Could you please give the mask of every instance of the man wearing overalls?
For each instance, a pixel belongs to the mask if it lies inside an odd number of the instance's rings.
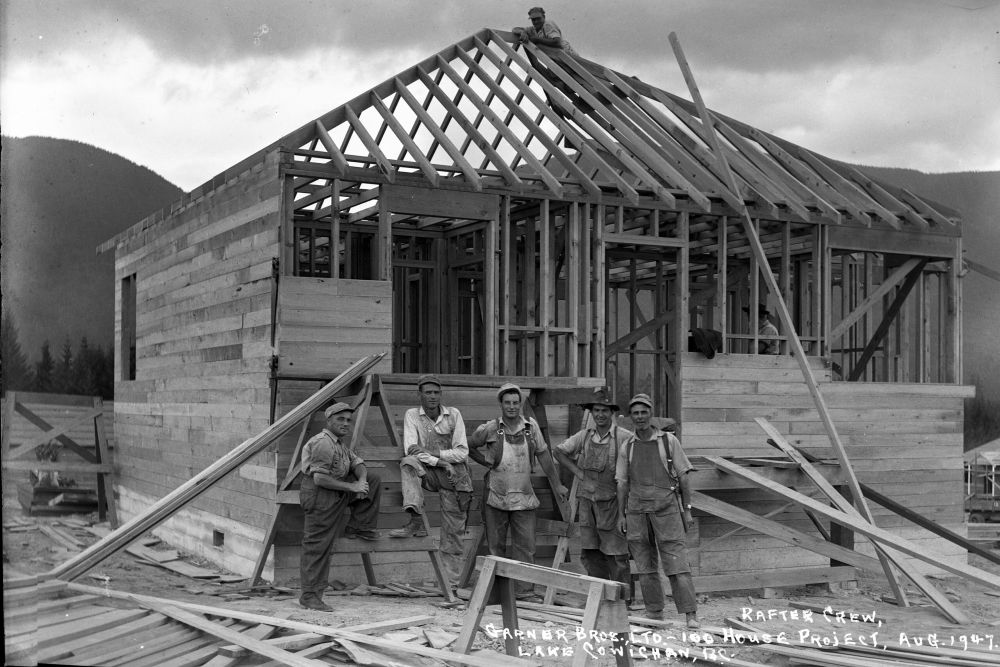
[[[588,575],[622,582],[629,591],[631,582],[628,545],[624,533],[618,529],[619,510],[615,474],[620,447],[634,435],[614,423],[614,414],[620,411],[619,406],[611,401],[607,389],[599,389],[591,402],[582,406],[590,411],[593,422],[554,448],[555,455],[561,466],[572,472],[578,481],[577,493],[581,551],[581,561]]]
[[[675,436],[651,425],[653,403],[647,394],[636,394],[629,403],[629,413],[636,430],[634,436],[620,449],[616,473],[617,491],[620,510],[619,529],[627,535],[628,544],[638,572],[647,616],[662,620],[664,599],[657,566],[657,553],[663,571],[669,578],[672,596],[678,613],[685,613],[689,629],[699,627],[696,615],[697,601],[685,548],[685,534],[692,524],[690,505],[691,492],[687,474],[692,467]]]
[[[300,505],[304,514],[303,535],[300,562],[301,605],[306,608],[321,611],[332,611],[322,600],[329,576],[329,564],[334,540],[341,534],[349,518],[355,525],[355,536],[367,540],[375,540],[381,489],[381,480],[377,475],[368,473],[362,459],[343,441],[350,431],[353,409],[346,403],[339,402],[325,409],[326,429],[308,440],[302,449],[301,463],[304,474],[300,490]]]
[[[424,509],[424,490],[439,493],[441,511],[440,554],[451,585],[455,588],[462,567],[463,543],[473,487],[468,463],[468,447],[464,422],[458,409],[441,405],[442,389],[440,381],[433,375],[422,375],[417,382],[417,391],[420,407],[408,409],[404,416],[403,445],[406,455],[400,462],[404,510],[411,514],[409,525],[389,532],[390,537],[426,536],[422,516]]]
[[[491,555],[511,558],[528,563],[534,563],[535,543],[535,510],[540,504],[531,484],[532,463],[536,457],[558,496],[565,498],[567,490],[559,481],[552,457],[537,422],[533,419],[525,419],[521,414],[522,393],[517,385],[506,383],[498,389],[497,397],[501,405],[502,417],[480,425],[469,439],[469,456],[489,469],[485,481],[483,516],[488,547]],[[533,595],[533,584],[518,581],[515,594],[521,599]],[[512,547],[508,557],[507,544],[508,532]]]

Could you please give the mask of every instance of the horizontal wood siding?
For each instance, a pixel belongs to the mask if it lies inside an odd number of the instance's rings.
[[[830,413],[860,481],[949,528],[963,534],[963,399],[972,396],[972,388],[954,385],[835,382],[821,357],[809,360]],[[787,356],[719,355],[710,360],[699,354],[686,354],[683,359],[682,441],[688,455],[739,456],[776,456],[778,451],[766,444],[766,435],[753,420],[758,416],[767,419],[793,444],[823,458],[836,457],[795,359]],[[754,562],[773,569],[826,563],[826,559],[747,531],[699,554],[700,572],[705,573],[734,569],[755,569]],[[964,560],[964,551],[870,502],[877,525],[914,540],[942,557]],[[761,514],[782,505],[766,492],[744,491],[728,499],[745,509]],[[733,524],[703,515],[699,520],[703,541],[733,528]],[[815,534],[815,530],[798,509],[778,515],[776,519]],[[857,550],[872,554],[870,542],[858,536]],[[927,571],[921,562],[910,559],[920,570]]]
[[[355,280],[282,276],[278,292],[278,328],[277,332],[278,370],[280,375],[298,377],[333,377],[362,356],[383,352],[392,352],[392,285],[390,281]],[[388,372],[391,368],[391,354],[387,356],[374,371]]]
[[[117,371],[115,417],[120,512],[127,521],[247,439],[264,430],[269,425],[272,297],[272,259],[278,257],[282,193],[277,152],[272,152],[228,182],[199,197],[186,197],[163,219],[152,222],[148,229],[123,237],[116,249],[116,360],[122,360],[121,279],[136,274],[136,380],[122,382],[120,364]],[[234,571],[249,573],[274,506],[274,452],[264,452],[210,489],[159,528],[156,533],[178,547]],[[213,532],[223,533],[224,546],[213,547]]]

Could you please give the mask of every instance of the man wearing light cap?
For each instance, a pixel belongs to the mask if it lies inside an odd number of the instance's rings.
[[[304,513],[303,537],[300,563],[301,605],[305,608],[322,611],[332,611],[322,600],[329,576],[329,563],[333,542],[343,531],[349,518],[353,520],[356,537],[368,540],[377,539],[376,527],[381,489],[380,480],[375,474],[368,474],[363,460],[343,441],[350,429],[353,411],[350,405],[339,402],[325,409],[326,429],[308,440],[302,450],[301,460],[303,476],[300,492],[300,505]]]
[[[410,522],[405,526],[389,532],[390,537],[426,536],[422,515],[424,511],[424,490],[438,493],[441,507],[440,553],[451,584],[455,586],[460,575],[464,550],[462,539],[466,529],[472,490],[472,480],[467,462],[468,446],[464,421],[458,409],[441,405],[442,389],[440,380],[435,375],[421,375],[417,381],[417,393],[420,407],[408,409],[404,416],[403,443],[405,455],[400,464],[404,510],[410,514]]]
[[[653,403],[648,395],[639,393],[630,400],[629,411],[635,430],[633,437],[620,449],[616,471],[617,493],[620,511],[619,529],[626,534],[630,551],[638,572],[647,616],[662,620],[664,600],[656,559],[670,580],[671,592],[677,611],[685,614],[688,628],[697,628],[697,602],[686,551],[685,534],[692,524],[690,509],[691,490],[687,474],[692,468],[676,436],[651,425]]]
[[[561,466],[574,474],[578,481],[577,491],[581,552],[581,561],[588,575],[622,582],[627,592],[631,584],[627,541],[618,527],[619,510],[615,476],[619,450],[623,444],[633,436],[631,432],[618,426],[614,421],[614,416],[621,408],[610,399],[608,388],[597,388],[592,400],[581,406],[590,411],[592,423],[555,447],[554,453]]]
[[[534,7],[529,10],[528,15],[532,25],[526,28],[520,27],[513,28],[512,32],[523,42],[529,41],[536,44],[561,49],[566,53],[572,55],[577,55],[569,42],[562,37],[562,32],[556,23],[546,19],[545,10],[540,7]]]
[[[535,549],[535,510],[540,504],[531,484],[533,461],[537,459],[557,495],[566,498],[566,488],[560,483],[551,454],[535,419],[526,419],[521,415],[522,393],[517,385],[507,382],[496,392],[502,415],[479,426],[469,440],[469,456],[489,469],[485,481],[483,516],[488,547],[491,555],[511,558],[533,564]],[[516,582],[516,595],[520,598],[531,597],[534,585],[525,582]],[[511,550],[508,557],[506,542],[510,533]]]

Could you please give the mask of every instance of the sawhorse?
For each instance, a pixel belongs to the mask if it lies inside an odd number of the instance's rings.
[[[620,583],[493,556],[483,556],[479,579],[471,597],[465,622],[453,649],[457,652],[469,654],[486,606],[492,598],[499,597],[504,628],[511,631],[504,636],[506,654],[518,656],[519,640],[513,635],[518,626],[514,581],[520,581],[543,585],[586,595],[587,599],[580,627],[589,635],[591,631],[615,632],[618,638],[612,641],[611,647],[619,667],[629,666],[633,664],[627,643],[629,628],[624,586]],[[582,667],[588,663],[589,655],[580,647],[575,647],[572,663],[573,667]],[[491,595],[497,588],[499,595]]]

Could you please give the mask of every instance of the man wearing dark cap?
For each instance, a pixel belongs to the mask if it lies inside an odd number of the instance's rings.
[[[441,405],[442,389],[440,380],[435,375],[423,375],[417,379],[417,395],[421,407],[408,409],[404,417],[403,444],[405,455],[400,464],[404,510],[410,514],[410,522],[405,526],[389,532],[390,537],[426,536],[422,515],[424,511],[424,490],[438,493],[441,507],[440,549],[442,561],[452,586],[456,585],[462,566],[463,546],[462,539],[466,529],[472,490],[472,480],[467,462],[468,450],[465,426],[461,413],[455,408]]]
[[[567,494],[565,487],[560,483],[551,454],[536,421],[521,415],[522,393],[517,384],[505,383],[496,394],[501,407],[501,417],[480,425],[470,438],[469,456],[489,469],[485,481],[483,515],[488,547],[491,555],[511,558],[533,564],[535,549],[535,510],[541,504],[532,487],[531,476],[534,460],[537,459],[556,493],[563,499]],[[516,593],[519,598],[530,597],[533,592],[533,584],[517,581]],[[508,532],[510,536],[511,548],[507,553]]]
[[[526,28],[520,27],[513,28],[512,32],[523,42],[529,41],[544,46],[559,48],[571,55],[577,55],[569,42],[562,37],[562,32],[556,23],[546,19],[545,10],[540,7],[534,7],[529,10],[528,15],[532,25]]]
[[[614,416],[621,408],[610,399],[608,388],[595,389],[593,400],[581,406],[590,411],[593,422],[554,448],[555,455],[561,466],[572,472],[578,481],[577,493],[581,551],[581,560],[589,576],[620,581],[628,591],[631,583],[627,540],[618,527],[619,510],[615,477],[618,454],[622,444],[634,435],[614,423]]]
[[[678,613],[685,613],[688,628],[697,628],[697,602],[686,551],[685,534],[692,524],[690,509],[691,490],[687,474],[692,468],[676,436],[651,425],[653,403],[648,395],[639,393],[630,400],[629,413],[635,429],[633,437],[620,449],[616,474],[618,500],[620,509],[619,529],[626,534],[630,551],[638,572],[647,616],[662,620],[664,599],[656,560],[669,579],[673,598]]]
[[[300,492],[300,505],[304,513],[303,537],[300,563],[301,605],[306,608],[323,611],[332,611],[322,600],[329,576],[329,563],[333,542],[342,532],[349,518],[353,520],[356,537],[368,540],[377,539],[376,527],[381,489],[379,477],[367,472],[364,462],[343,440],[350,430],[353,408],[345,403],[339,402],[325,409],[326,426],[324,430],[307,441],[302,450],[301,458],[303,477]]]

